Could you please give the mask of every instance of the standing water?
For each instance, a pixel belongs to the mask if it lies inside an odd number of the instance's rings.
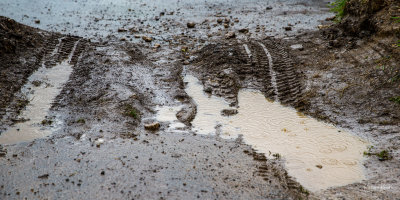
[[[335,186],[340,186],[360,181],[364,178],[362,165],[363,157],[363,152],[368,144],[361,139],[347,132],[338,129],[331,125],[300,114],[294,109],[283,106],[276,102],[269,102],[261,92],[248,90],[240,90],[238,97],[238,114],[229,117],[220,115],[223,109],[230,108],[228,103],[221,98],[207,95],[203,92],[203,87],[194,76],[188,75],[184,78],[188,85],[185,90],[197,105],[197,114],[192,123],[194,130],[201,134],[215,134],[218,127],[221,138],[235,138],[242,133],[244,141],[259,152],[264,153],[269,157],[274,157],[282,156],[285,160],[288,173],[309,190],[315,191]]]
[[[74,52],[78,42],[77,41],[67,60],[64,61],[51,68],[47,68],[43,65],[34,73],[29,77],[28,82],[22,89],[22,91],[28,91],[32,88],[35,88],[26,96],[30,101],[20,117],[28,120],[11,127],[0,135],[0,144],[14,144],[20,142],[30,141],[34,139],[47,136],[51,134],[51,130],[45,128],[41,125],[47,114],[55,97],[60,93],[64,84],[68,81],[69,77],[73,70],[70,61]],[[34,81],[39,81],[42,83],[37,88],[32,82]],[[57,51],[57,47],[53,53],[53,54]]]

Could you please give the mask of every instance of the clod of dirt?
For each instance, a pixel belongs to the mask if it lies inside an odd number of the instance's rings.
[[[239,32],[242,33],[248,33],[249,31],[249,29],[247,28],[246,28],[239,29]]]
[[[221,115],[226,116],[230,116],[235,115],[239,112],[238,111],[237,109],[224,109],[221,111]]]
[[[284,31],[292,31],[292,27],[288,26],[283,28],[286,30]]]
[[[225,35],[226,40],[227,39],[231,39],[236,37],[236,36],[235,32],[231,31],[229,32]]]
[[[147,36],[143,36],[142,39],[146,42],[152,42],[153,39],[152,38]]]
[[[188,28],[195,28],[196,23],[194,22],[188,22],[187,25]]]
[[[40,179],[48,179],[49,175],[50,174],[44,174],[40,176],[37,177]]]
[[[157,122],[153,122],[155,123],[145,124],[144,127],[146,130],[155,131],[159,130],[160,126],[161,125]]]

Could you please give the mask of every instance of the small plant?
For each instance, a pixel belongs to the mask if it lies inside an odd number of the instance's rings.
[[[391,97],[389,100],[396,103],[400,104],[400,96],[396,96],[398,97]]]
[[[367,156],[373,156],[373,155],[377,156],[379,161],[383,161],[392,159],[392,156],[390,154],[388,150],[383,150],[378,153],[376,153],[372,152],[373,146],[369,146],[371,147],[368,147],[368,151],[364,151],[364,155]]]
[[[382,152],[376,154],[376,155],[380,161],[383,161],[392,159],[392,157],[387,150],[385,150],[381,151]]]
[[[328,5],[330,6],[332,13],[333,11],[336,15],[335,21],[338,22],[340,22],[345,14],[345,11],[344,11],[347,1],[348,0],[336,0]]]
[[[395,23],[400,23],[400,17],[396,16],[397,17],[393,17],[391,18],[395,20]]]
[[[139,115],[140,115],[138,111],[133,107],[131,105],[127,105],[126,104],[125,109],[124,115],[127,116],[131,117],[135,119],[139,119]]]
[[[77,120],[76,123],[80,123],[84,124],[85,122],[86,121],[82,118],[81,118]]]

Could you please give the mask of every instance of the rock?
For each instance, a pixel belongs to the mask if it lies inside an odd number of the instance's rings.
[[[143,36],[142,39],[146,42],[151,42],[152,40],[152,38],[147,36]]]
[[[37,177],[40,179],[48,179],[49,175],[50,174],[44,174],[40,176]]]
[[[228,28],[229,26],[228,22],[227,24],[226,22],[224,25],[225,28]]]
[[[37,24],[40,24],[40,20],[35,20],[36,25]]]
[[[144,127],[146,130],[155,131],[159,130],[160,126],[161,125],[157,122],[153,122],[155,123],[145,124]]]
[[[324,167],[321,165],[316,165],[317,168],[322,169]]]
[[[165,12],[160,12],[160,16],[164,16],[165,14]]]
[[[191,63],[187,60],[186,60],[182,63],[185,65],[189,65]]]
[[[161,46],[161,45],[157,43],[157,44],[154,45],[154,48],[160,48]]]
[[[273,8],[269,6],[265,8],[267,9],[265,10],[272,10]]]
[[[196,23],[192,22],[188,22],[187,25],[188,28],[195,28]]]
[[[155,16],[155,20],[158,21],[159,21],[160,17],[159,16]]]
[[[237,109],[224,109],[221,111],[221,115],[226,116],[230,116],[235,115],[239,112],[238,111]]]
[[[294,44],[296,45],[291,45],[290,48],[294,50],[299,50],[300,51],[304,50],[304,48],[302,44]]]
[[[224,19],[225,23],[229,23],[230,21],[230,19],[228,18],[226,18]]]
[[[120,29],[119,27],[118,32],[126,32],[128,30],[121,28]]]
[[[101,148],[99,147],[106,141],[102,138],[98,138],[100,139],[97,139],[94,143],[97,148]]]
[[[330,25],[318,25],[318,27],[317,25],[318,29],[325,29],[330,27]]]
[[[284,31],[292,31],[292,27],[288,26],[283,28],[286,30]]]
[[[219,18],[218,20],[217,18],[217,23],[222,23],[223,21],[223,19]]]
[[[228,32],[226,35],[225,33],[225,38],[228,39],[235,38],[236,36],[235,32],[232,31]]]
[[[134,35],[135,38],[140,38],[140,35]]]
[[[239,29],[239,32],[242,33],[248,33],[249,31],[249,29],[247,28],[246,28]]]

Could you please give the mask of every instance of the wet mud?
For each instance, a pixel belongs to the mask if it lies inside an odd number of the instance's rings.
[[[329,30],[316,31],[317,25],[326,23],[325,18],[331,16],[324,1],[305,1],[301,0],[241,3],[234,1],[219,1],[194,4],[189,1],[155,2],[100,1],[95,7],[91,1],[63,3],[44,1],[34,5],[26,0],[0,2],[0,10],[5,15],[41,30],[22,25],[5,17],[0,19],[1,80],[0,129],[2,135],[11,127],[33,122],[22,117],[32,103],[24,88],[44,87],[45,83],[31,79],[37,69],[55,70],[62,61],[69,59],[72,71],[67,82],[61,85],[59,94],[54,98],[39,127],[51,131],[46,137],[10,145],[0,145],[0,195],[5,199],[31,198],[36,199],[97,199],[101,198],[122,199],[335,199],[341,198],[392,199],[398,196],[399,160],[398,145],[399,121],[398,104],[387,99],[399,94],[396,76],[398,59],[390,45],[380,38],[339,40],[335,38],[341,31]],[[352,138],[361,138],[375,147],[366,149],[366,154],[350,160],[350,149],[356,146],[349,137],[345,139],[347,155],[336,160],[341,164],[364,170],[363,174],[344,183],[328,185],[322,188],[309,185],[291,171],[296,165],[290,162],[291,157],[284,153],[272,155],[246,140],[246,136],[223,137],[224,129],[216,123],[201,130],[200,115],[213,105],[201,107],[187,89],[189,82],[187,73],[198,79],[205,95],[223,102],[223,108],[216,113],[225,118],[240,118],[247,106],[241,104],[247,91],[259,91],[255,96],[276,102],[262,101],[268,106],[299,111],[307,116],[299,116],[312,120],[316,119],[335,125],[343,134],[349,132]],[[300,167],[305,170],[309,164],[314,172],[329,170],[335,161],[318,158]],[[329,150],[343,150],[343,145],[329,143],[330,138],[316,143],[328,142]],[[289,137],[291,127],[277,127]],[[388,150],[388,157],[377,156],[384,150]],[[41,12],[27,11],[36,6]],[[59,9],[62,5],[71,9]]]

